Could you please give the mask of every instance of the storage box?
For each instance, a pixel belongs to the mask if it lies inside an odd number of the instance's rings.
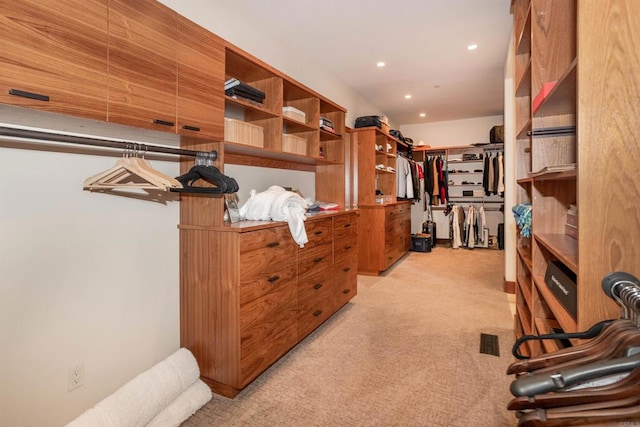
[[[225,124],[224,139],[227,141],[259,147],[264,147],[264,130],[262,127],[238,120],[234,119],[224,118]]]
[[[302,123],[306,123],[306,113],[294,107],[289,106],[285,106],[284,108],[283,106],[283,116],[298,121]]]
[[[559,261],[548,261],[545,277],[545,282],[547,286],[558,300],[565,308],[570,315],[577,320],[577,294],[576,275],[572,271]]]
[[[282,138],[282,151],[297,154],[303,155],[307,155],[307,139],[290,134],[283,134]]]
[[[431,252],[431,236],[427,234],[422,234],[420,235],[412,235],[411,251],[420,252]]]

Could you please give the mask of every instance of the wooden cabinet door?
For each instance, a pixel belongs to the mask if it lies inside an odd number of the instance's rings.
[[[109,0],[109,66],[108,121],[144,128],[175,132],[176,114],[176,69],[177,37],[177,13],[154,0]]]
[[[107,0],[3,0],[0,4],[0,102],[31,108],[102,120],[106,120],[107,102]]]
[[[177,123],[178,132],[185,135],[204,136],[219,140],[224,140],[224,49],[222,40],[213,34],[182,16],[178,16],[178,37],[177,70],[178,75]]]

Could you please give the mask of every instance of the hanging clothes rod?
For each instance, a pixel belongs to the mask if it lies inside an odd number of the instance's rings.
[[[2,126],[0,126],[0,136],[5,136],[24,139],[32,139],[91,146],[119,149],[123,150],[133,145],[141,147],[142,151],[185,156],[197,157],[198,156],[204,156],[213,161],[217,159],[218,155],[217,151],[206,152],[189,150],[152,145],[144,143],[129,141],[123,141],[68,135]]]

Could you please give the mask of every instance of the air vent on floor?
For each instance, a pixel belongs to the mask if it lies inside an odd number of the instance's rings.
[[[494,335],[487,334],[481,333],[480,342],[480,353],[488,354],[496,356],[500,356],[499,349],[498,336]]]

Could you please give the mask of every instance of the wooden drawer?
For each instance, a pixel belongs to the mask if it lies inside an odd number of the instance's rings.
[[[308,311],[314,302],[325,297],[332,294],[333,281],[332,268],[325,268],[319,271],[314,271],[301,278],[298,283],[298,301],[299,311]]]
[[[247,270],[251,270],[251,266],[247,267],[242,267],[240,289],[240,305],[243,305],[279,287],[291,284],[296,285],[297,281],[297,264],[286,259],[284,263],[266,264],[263,269],[247,272]],[[245,262],[249,263],[248,258]],[[243,261],[240,265],[244,265]]]
[[[314,301],[314,303],[308,305],[306,310],[299,312],[298,321],[298,340],[302,339],[316,328],[334,313],[333,306],[333,294],[327,293],[324,298]]]
[[[288,226],[284,225],[283,226],[244,233],[241,234],[240,251],[242,253],[264,248],[269,248],[278,251],[286,252],[290,256],[297,251],[298,246],[293,239],[289,231]]]
[[[341,239],[348,236],[357,236],[358,223],[358,217],[356,212],[338,216],[334,218],[334,239],[336,240]]]
[[[303,249],[309,249],[332,242],[333,238],[333,223],[331,218],[320,219],[322,220],[307,221],[305,224],[306,231],[309,241],[305,244]]]
[[[336,263],[344,258],[348,256],[353,255],[357,256],[358,247],[357,246],[357,239],[355,235],[353,237],[349,236],[334,240],[334,262]]]
[[[312,271],[317,271],[329,267],[333,264],[333,245],[331,241],[329,243],[311,248],[306,248],[300,250],[298,262],[298,272],[299,276],[303,276]]]
[[[334,283],[333,287],[334,291],[334,310],[336,310],[347,302],[357,294],[357,256],[350,256],[335,264],[333,269]]]
[[[272,291],[240,307],[241,384],[239,386],[245,385],[297,343],[297,287],[295,283],[290,284],[278,287]]]

